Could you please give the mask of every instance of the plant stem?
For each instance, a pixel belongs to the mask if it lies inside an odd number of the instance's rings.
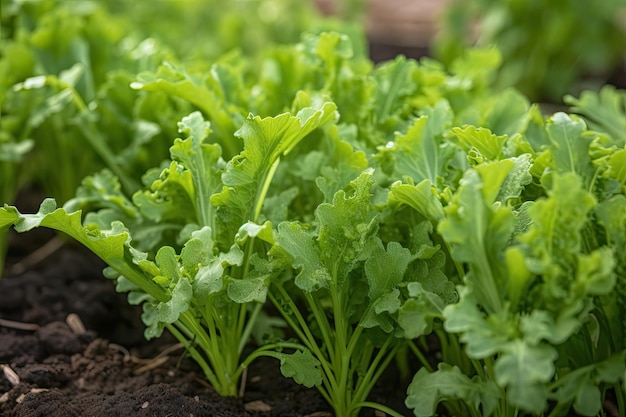
[[[165,326],[171,333],[185,348],[189,352],[191,356],[194,360],[201,368],[205,376],[212,386],[218,389],[218,382],[215,374],[207,363],[202,355],[198,351],[184,334],[178,330],[176,326],[171,324],[166,324]]]
[[[413,341],[410,341],[407,343],[410,349],[414,354],[417,358],[421,365],[430,372],[434,372],[434,370],[419,348],[417,347]]]
[[[365,407],[381,411],[392,417],[403,417],[403,415],[397,412],[391,408],[382,404],[374,402],[364,401],[357,404],[355,404],[355,408],[361,409]]]
[[[259,303],[255,303],[251,313],[242,332],[238,349],[240,356],[246,344],[249,339],[255,323],[258,316],[263,308],[263,304]]]

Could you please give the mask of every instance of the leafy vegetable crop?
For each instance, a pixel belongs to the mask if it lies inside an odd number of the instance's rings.
[[[269,48],[254,59],[235,52],[226,54],[209,66],[170,62],[140,73],[129,82],[133,92],[147,99],[159,96],[169,115],[189,110],[177,125],[180,136],[169,148],[169,160],[158,162],[140,178],[142,185],[130,191],[120,176],[106,169],[85,178],[74,197],[58,208],[54,199],[45,199],[38,213],[24,214],[8,204],[0,209],[0,229],[12,226],[21,233],[41,226],[61,231],[86,246],[110,265],[104,272],[133,304],[142,304],[146,338],[157,337],[166,329],[182,342],[214,388],[223,395],[237,395],[248,363],[263,354],[278,359],[283,374],[308,387],[316,387],[339,416],[356,416],[366,406],[397,416],[387,405],[370,401],[369,394],[385,370],[399,362],[410,383],[405,404],[418,416],[437,415],[504,416],[600,415],[604,398],[613,397],[622,416],[626,415],[626,259],[623,249],[626,242],[626,93],[610,88],[565,98],[572,110],[545,115],[515,89],[495,90],[492,82],[501,57],[495,49],[470,49],[446,71],[440,63],[426,59],[418,62],[401,57],[374,67],[362,54],[359,41],[335,32],[303,35],[299,44]],[[289,326],[284,335],[277,326]]]
[[[523,1],[513,0],[497,1],[491,0],[451,1],[444,11],[443,28],[433,42],[434,55],[447,64],[463,53],[468,46],[498,46],[504,58],[496,81],[502,86],[515,86],[531,99],[559,103],[563,95],[575,93],[586,88],[597,89],[617,72],[622,71],[626,41],[623,14],[626,9],[626,3],[622,0],[600,0],[591,6],[583,2],[561,0],[548,3],[538,0]],[[547,32],[543,28],[551,28]]]

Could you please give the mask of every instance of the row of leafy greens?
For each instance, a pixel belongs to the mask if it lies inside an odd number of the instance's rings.
[[[374,67],[364,56],[358,40],[335,32],[303,35],[299,44],[272,47],[254,58],[230,52],[209,66],[170,62],[131,77],[128,90],[149,100],[159,97],[168,115],[182,114],[167,162],[157,162],[140,177],[127,170],[127,178],[141,185],[125,187],[125,178],[110,168],[85,178],[75,196],[60,207],[51,198],[44,201],[36,214],[23,214],[10,204],[0,209],[0,228],[12,226],[20,233],[42,226],[63,232],[90,249],[110,266],[104,272],[133,304],[142,304],[146,338],[158,337],[166,329],[184,344],[213,387],[223,395],[237,395],[246,366],[261,355],[277,358],[283,374],[308,387],[316,387],[339,416],[356,416],[366,406],[398,417],[400,413],[367,398],[384,371],[395,362],[420,363],[407,390],[406,405],[418,416],[434,416],[445,408],[450,415],[501,416],[599,414],[606,395],[613,395],[622,416],[626,411],[626,170],[626,93],[611,88],[566,99],[571,111],[545,115],[516,90],[495,91],[490,85],[501,58],[494,49],[469,50],[448,68],[427,58],[419,62],[401,57]],[[285,339],[279,326],[287,325],[293,337]],[[256,348],[245,356],[249,342]]]
[[[167,159],[171,139],[177,134],[176,125],[182,116],[196,110],[197,102],[189,102],[161,92],[148,92],[129,88],[138,72],[155,70],[164,60],[175,66],[181,62],[192,62],[196,73],[209,74],[209,64],[224,54],[242,55],[252,59],[268,46],[297,42],[301,32],[335,28],[358,33],[358,26],[319,16],[312,3],[289,0],[258,0],[232,1],[225,5],[218,1],[188,2],[165,0],[153,4],[122,0],[104,2],[84,0],[70,2],[58,0],[2,0],[0,60],[0,171],[3,179],[0,183],[0,200],[13,203],[20,190],[36,188],[62,202],[69,200],[84,177],[106,167],[118,177],[125,192],[130,195],[141,187],[139,179],[144,172]],[[6,239],[0,237],[0,271],[4,270]],[[172,21],[185,22],[184,30],[162,31]],[[200,76],[193,83],[206,81],[206,76]],[[196,39],[207,39],[199,48]],[[241,114],[244,119],[250,109],[244,109]]]

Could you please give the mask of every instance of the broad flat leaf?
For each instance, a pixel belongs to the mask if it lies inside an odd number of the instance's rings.
[[[320,258],[329,271],[333,271],[333,278],[338,286],[342,286],[348,274],[353,268],[359,256],[370,241],[377,228],[377,213],[372,206],[370,189],[373,183],[372,170],[367,170],[352,182],[347,191],[341,190],[335,194],[332,204],[323,203],[317,207],[315,213],[319,226],[319,238]]]
[[[365,263],[365,273],[369,286],[369,298],[373,301],[383,296],[388,292],[397,288],[402,280],[412,256],[409,249],[403,248],[398,242],[390,242],[386,249],[381,247],[374,251]]]
[[[462,128],[458,127],[452,128],[452,131],[460,142],[461,148],[467,152],[472,148],[476,148],[481,155],[485,157],[487,161],[499,160],[503,150],[503,146],[507,139],[507,135],[498,136],[494,134],[488,129],[470,125]]]
[[[301,225],[291,222],[292,223],[285,222],[278,225],[278,235],[277,244],[291,255],[293,262],[292,264],[295,269],[301,269],[295,280],[296,285],[305,292],[310,293],[328,286],[329,282],[332,278],[325,266],[320,259],[319,249],[314,240],[313,236],[305,231]]]
[[[281,373],[286,377],[293,378],[295,382],[311,389],[314,386],[318,386],[322,384],[322,373],[320,367],[320,363],[312,354],[308,349],[301,351],[297,351],[292,354],[285,354],[279,353]]]
[[[214,294],[222,292],[225,288],[224,277],[224,266],[222,261],[218,258],[214,258],[207,264],[200,267],[197,272],[194,279],[194,296],[200,305],[204,305],[209,297]]]
[[[396,201],[411,207],[428,219],[434,225],[438,224],[440,220],[444,217],[443,207],[436,194],[436,190],[430,180],[426,179],[416,185],[408,184],[404,184],[397,182],[391,185],[389,197],[391,201]]]
[[[507,400],[512,404],[525,410],[535,413],[540,413],[547,406],[548,388],[544,384],[550,381],[555,371],[554,362],[558,356],[556,349],[546,344],[534,346],[529,345],[521,340],[515,340],[508,345],[502,355],[497,359],[494,369],[496,380],[500,386],[507,387]]]
[[[465,351],[468,357],[474,359],[484,359],[504,350],[509,344],[516,330],[506,311],[502,311],[497,315],[486,316],[477,303],[477,296],[467,287],[459,287],[460,302],[446,306],[443,311],[444,320],[444,329],[451,333],[461,333],[460,340],[466,344]]]
[[[498,194],[502,183],[514,165],[513,161],[503,160],[495,163],[482,165],[475,170],[467,171],[460,182],[460,186],[449,205],[445,208],[446,216],[439,225],[438,230],[451,246],[453,259],[460,264],[467,263],[470,267],[470,271],[466,278],[474,286],[479,304],[490,313],[499,312],[502,308],[501,289],[505,288],[506,271],[503,264],[503,251],[513,231],[514,219],[509,208],[493,204]]]
[[[554,167],[559,173],[572,172],[577,173],[586,183],[591,180],[594,171],[589,154],[589,147],[591,142],[592,136],[584,134],[586,130],[586,126],[582,120],[578,120],[564,113],[560,112],[553,115],[547,122],[546,129],[551,142],[551,150],[554,161]]]
[[[436,415],[437,406],[441,401],[462,399],[477,412],[486,417],[492,415],[500,399],[500,391],[493,381],[481,381],[476,377],[471,379],[462,373],[458,367],[444,363],[440,363],[436,372],[430,373],[424,368],[419,369],[408,388],[405,403],[407,407],[413,410],[416,417],[430,417]]]
[[[599,387],[601,383],[614,383],[623,378],[626,365],[625,359],[626,351],[623,351],[602,362],[566,374],[561,377],[562,381],[553,397],[561,404],[569,404],[573,403],[575,411],[582,415],[597,415],[602,406],[601,394]]]
[[[372,114],[376,116],[379,124],[389,123],[389,119],[398,114],[402,114],[405,112],[406,100],[401,99],[414,93],[416,87],[414,82],[411,81],[412,72],[416,69],[417,65],[414,60],[408,60],[402,56],[398,56],[393,61],[389,61],[378,67],[374,73],[374,77],[376,81],[376,89],[374,93],[373,102],[376,110]]]
[[[410,298],[400,307],[398,317],[398,323],[404,331],[404,337],[408,339],[414,339],[426,334],[430,333],[432,324],[435,318],[443,319],[443,315],[444,301],[436,294],[431,292],[425,291],[420,283],[412,281],[409,285]]]
[[[156,307],[158,321],[165,323],[173,323],[178,320],[179,316],[189,309],[193,292],[191,284],[186,278],[180,278],[171,292],[171,298],[166,302],[159,303]]]
[[[269,285],[269,275],[251,278],[247,277],[243,279],[229,279],[227,283],[227,293],[229,298],[233,301],[240,304],[253,302],[264,303],[266,299]]]
[[[397,288],[394,288],[372,302],[371,307],[363,318],[360,324],[365,328],[372,328],[378,326],[386,333],[392,333],[395,328],[395,321],[392,317],[393,314],[397,312],[401,305],[400,292]]]
[[[493,101],[492,108],[487,113],[485,120],[479,125],[488,128],[496,135],[506,135],[510,137],[522,131],[525,126],[528,113],[530,107],[528,99],[524,95],[514,88],[508,88],[493,97]]]
[[[362,172],[368,168],[369,164],[365,152],[356,150],[352,145],[344,140],[346,138],[345,127],[341,132],[338,126],[331,126],[327,131],[328,136],[327,143],[330,150],[320,155],[320,165],[319,172],[322,175],[316,173],[315,183],[325,196],[325,202],[331,202],[336,192],[343,189],[348,186],[350,182]],[[298,168],[303,170],[306,168]]]
[[[424,115],[414,120],[405,134],[396,134],[395,141],[388,144],[381,152],[391,154],[395,160],[394,175],[398,178],[405,176],[411,177],[415,184],[427,179],[439,189],[441,189],[441,178],[446,176],[447,165],[453,155],[454,150],[453,146],[444,146],[443,131],[451,121],[451,111],[449,106],[445,101],[441,101],[433,109],[427,109],[428,115]]]
[[[501,202],[504,204],[508,204],[510,200],[518,199],[524,190],[524,187],[531,183],[533,178],[530,172],[532,165],[530,154],[524,154],[518,157],[509,158],[514,164],[500,187],[496,200]]]
[[[15,224],[20,218],[20,214],[15,207],[5,204],[3,208],[0,211],[0,228],[8,227]]]
[[[213,256],[214,248],[214,244],[212,236],[212,230],[207,226],[204,227],[193,232],[191,237],[184,245],[181,251],[180,257],[182,264],[183,272],[189,277],[194,277],[198,271],[199,267],[207,263],[205,261]]]
[[[575,398],[574,405],[574,410],[581,415],[586,416],[598,415],[602,407],[602,394],[597,384],[589,380],[585,380],[585,382],[580,386]]]
[[[155,277],[154,280],[163,286],[167,286],[172,284],[176,285],[181,278],[177,254],[173,248],[169,246],[163,246],[158,251],[155,257],[155,262],[159,269],[159,276]]]

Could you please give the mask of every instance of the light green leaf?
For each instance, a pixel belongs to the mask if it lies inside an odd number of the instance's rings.
[[[622,186],[626,185],[626,149],[622,149],[613,153],[612,153],[608,160],[608,168],[604,174],[606,177],[614,179],[623,185]]]
[[[150,185],[149,190],[138,191],[133,196],[133,202],[139,209],[144,217],[158,223],[173,221],[180,224],[193,223],[197,223],[199,219],[197,220],[195,202],[197,197],[192,178],[191,172],[173,160],[169,167],[162,170],[160,174]]]
[[[209,226],[215,229],[213,208],[209,201],[209,197],[221,187],[220,174],[224,164],[221,160],[221,147],[216,144],[206,144],[205,141],[211,132],[210,123],[204,120],[200,112],[193,112],[178,123],[180,133],[184,133],[189,137],[185,140],[176,139],[170,150],[172,159],[181,163],[184,168],[190,174],[193,186],[187,188],[189,195],[194,203],[196,222],[202,226]]]
[[[230,299],[235,302],[240,304],[252,302],[264,303],[267,296],[269,281],[269,275],[251,278],[237,279],[230,278],[227,283],[227,293]]]
[[[320,367],[320,363],[307,348],[292,354],[285,354],[279,353],[281,373],[286,377],[295,379],[294,381],[308,388],[312,388],[314,386],[318,386],[322,384],[322,373]]]
[[[167,323],[173,323],[178,320],[179,316],[189,309],[193,292],[191,284],[187,279],[182,278],[178,280],[171,292],[171,298],[166,302],[159,303],[156,307],[157,317],[160,322]]]
[[[389,154],[395,159],[394,174],[398,178],[405,176],[411,177],[415,183],[419,183],[427,179],[439,189],[441,189],[441,178],[445,177],[448,163],[453,155],[455,149],[451,146],[444,146],[443,131],[451,121],[452,113],[446,101],[441,101],[433,108],[425,110],[428,114],[415,119],[405,134],[397,133],[395,141],[388,144],[380,153]]]
[[[455,261],[460,264],[466,263],[471,267],[465,279],[474,286],[479,304],[489,313],[499,312],[502,308],[502,292],[506,287],[506,272],[503,261],[505,247],[513,232],[514,218],[510,209],[494,203],[502,183],[514,165],[511,160],[503,160],[495,163],[482,165],[475,170],[466,171],[450,204],[445,208],[446,216],[439,225],[438,230],[452,248],[452,255]]]
[[[319,226],[319,235],[320,258],[329,271],[333,270],[333,276],[338,286],[342,286],[349,272],[353,269],[358,257],[365,248],[377,229],[377,213],[372,206],[370,189],[373,183],[372,170],[367,170],[352,182],[347,191],[341,190],[335,194],[332,204],[323,203],[317,207],[315,213]]]
[[[240,226],[250,220],[254,222],[259,220],[264,199],[280,158],[292,149],[313,130],[327,123],[334,121],[336,116],[335,112],[336,106],[330,102],[324,102],[320,108],[313,111],[301,110],[296,117],[287,112],[275,117],[262,118],[250,115],[236,134],[244,140],[244,150],[227,163],[226,170],[222,176],[224,186],[221,192],[211,196],[211,202],[217,209],[218,232],[222,239],[220,245],[230,244]]]
[[[561,175],[555,173],[545,178],[551,183],[547,187],[548,197],[537,200],[526,212],[533,222],[525,233],[517,236],[525,255],[525,264],[529,271],[542,276],[541,290],[537,292],[536,303],[543,302],[552,309],[558,308],[573,315],[582,308],[581,302],[588,291],[592,289],[590,281],[583,284],[588,278],[593,278],[600,287],[606,288],[612,278],[605,268],[611,265],[611,257],[603,251],[593,255],[582,255],[582,232],[589,219],[589,214],[596,203],[594,198],[583,186],[581,179],[574,172]],[[603,267],[597,264],[603,256],[610,263]],[[578,281],[571,280],[578,276]],[[584,276],[580,275],[585,270]]]
[[[131,84],[131,88],[149,91],[159,91],[169,95],[179,97],[196,106],[210,119],[216,128],[216,137],[227,138],[223,143],[229,157],[239,152],[240,145],[230,139],[236,128],[235,120],[237,119],[232,108],[222,99],[216,87],[219,87],[219,83],[214,83],[211,89],[206,86],[199,80],[195,79],[184,70],[170,63],[166,62],[154,73],[145,72],[138,75],[137,80]],[[209,72],[209,76],[216,74]]]
[[[554,161],[554,167],[559,173],[573,172],[577,173],[587,184],[593,176],[594,169],[591,163],[589,152],[589,147],[593,136],[585,135],[586,127],[583,121],[561,112],[553,115],[546,123],[546,128],[551,144],[551,150]]]
[[[476,149],[489,161],[499,160],[503,150],[504,143],[508,140],[506,135],[498,136],[494,134],[488,129],[470,125],[462,128],[458,127],[452,128],[452,131],[460,142],[461,148],[467,152],[472,148]]]
[[[182,262],[183,272],[187,277],[194,277],[198,271],[199,267],[205,264],[207,260],[213,256],[214,244],[212,237],[212,230],[207,226],[206,226],[198,230],[192,232],[192,236],[184,245],[181,251],[180,258]]]
[[[204,305],[207,299],[213,294],[220,292],[225,288],[223,276],[224,272],[224,267],[221,260],[217,258],[213,258],[207,265],[204,265],[198,269],[194,279],[194,285],[195,297],[201,305]]]
[[[597,384],[596,384],[588,380],[586,380],[579,388],[574,401],[574,408],[579,415],[588,416],[593,416],[598,414],[602,407],[602,394]]]
[[[476,295],[467,287],[459,287],[460,302],[446,306],[443,311],[444,320],[444,329],[451,333],[461,333],[460,340],[466,344],[466,353],[468,357],[475,359],[483,359],[506,349],[515,333],[514,323],[508,317],[506,311],[502,311],[497,315],[486,316],[479,308]]]
[[[432,324],[435,318],[443,319],[443,315],[444,301],[437,295],[431,292],[425,291],[419,282],[413,282],[408,284],[410,297],[400,308],[398,316],[398,323],[404,331],[404,337],[408,339],[414,339],[426,334],[430,333]]]
[[[437,406],[441,401],[462,399],[477,412],[486,417],[492,415],[500,399],[500,391],[493,381],[481,381],[476,377],[471,379],[462,373],[458,367],[444,363],[440,363],[436,372],[430,373],[424,368],[419,369],[408,388],[405,403],[407,407],[413,410],[416,417],[430,417],[436,415]]]
[[[320,258],[319,249],[314,240],[312,235],[306,232],[300,224],[291,222],[292,223],[285,222],[278,225],[278,235],[277,244],[286,251],[293,257],[293,267],[301,270],[295,279],[296,285],[305,292],[310,293],[328,286],[329,282],[332,278]]]
[[[555,369],[554,362],[558,355],[556,349],[548,345],[542,345],[532,346],[521,340],[515,340],[507,345],[502,355],[497,359],[494,369],[496,380],[500,386],[507,387],[507,400],[512,404],[525,410],[535,413],[540,413],[547,406],[548,389],[544,384],[553,378]]]
[[[20,214],[15,207],[5,204],[3,208],[0,211],[0,229],[14,225],[20,218]]]
[[[509,158],[514,164],[501,185],[497,195],[496,200],[504,204],[509,204],[511,200],[519,199],[525,189],[523,188],[532,182],[533,178],[530,172],[532,166],[531,157],[529,154],[524,154],[518,157]]]
[[[401,282],[411,259],[411,254],[409,250],[402,247],[398,242],[390,242],[385,249],[381,247],[374,251],[365,263],[365,273],[369,286],[369,296],[371,300],[375,300],[386,295],[390,291],[396,289]]]
[[[413,94],[416,87],[411,78],[413,72],[417,66],[416,61],[407,59],[403,56],[398,56],[392,61],[386,62],[379,66],[374,73],[374,77],[376,81],[376,88],[373,99],[375,110],[372,114],[376,116],[379,124],[389,123],[389,119],[398,114],[402,114],[406,102],[403,98]]]
[[[156,255],[155,260],[160,272],[160,276],[155,277],[154,280],[160,284],[165,286],[172,283],[176,285],[181,278],[177,256],[173,247],[165,246],[159,249]]]
[[[583,115],[589,122],[590,127],[595,131],[606,132],[612,139],[615,145],[619,148],[623,147],[626,143],[626,118],[624,117],[626,113],[626,93],[622,90],[617,90],[613,85],[606,85],[601,88],[599,92],[589,90],[581,92],[579,100],[568,94],[564,99],[565,103],[571,106],[573,111]]]
[[[433,225],[437,225],[444,216],[443,206],[437,197],[436,190],[427,178],[416,185],[408,184],[404,184],[397,182],[391,185],[389,194],[390,202],[396,201],[403,204],[406,204],[414,209],[428,219]]]

